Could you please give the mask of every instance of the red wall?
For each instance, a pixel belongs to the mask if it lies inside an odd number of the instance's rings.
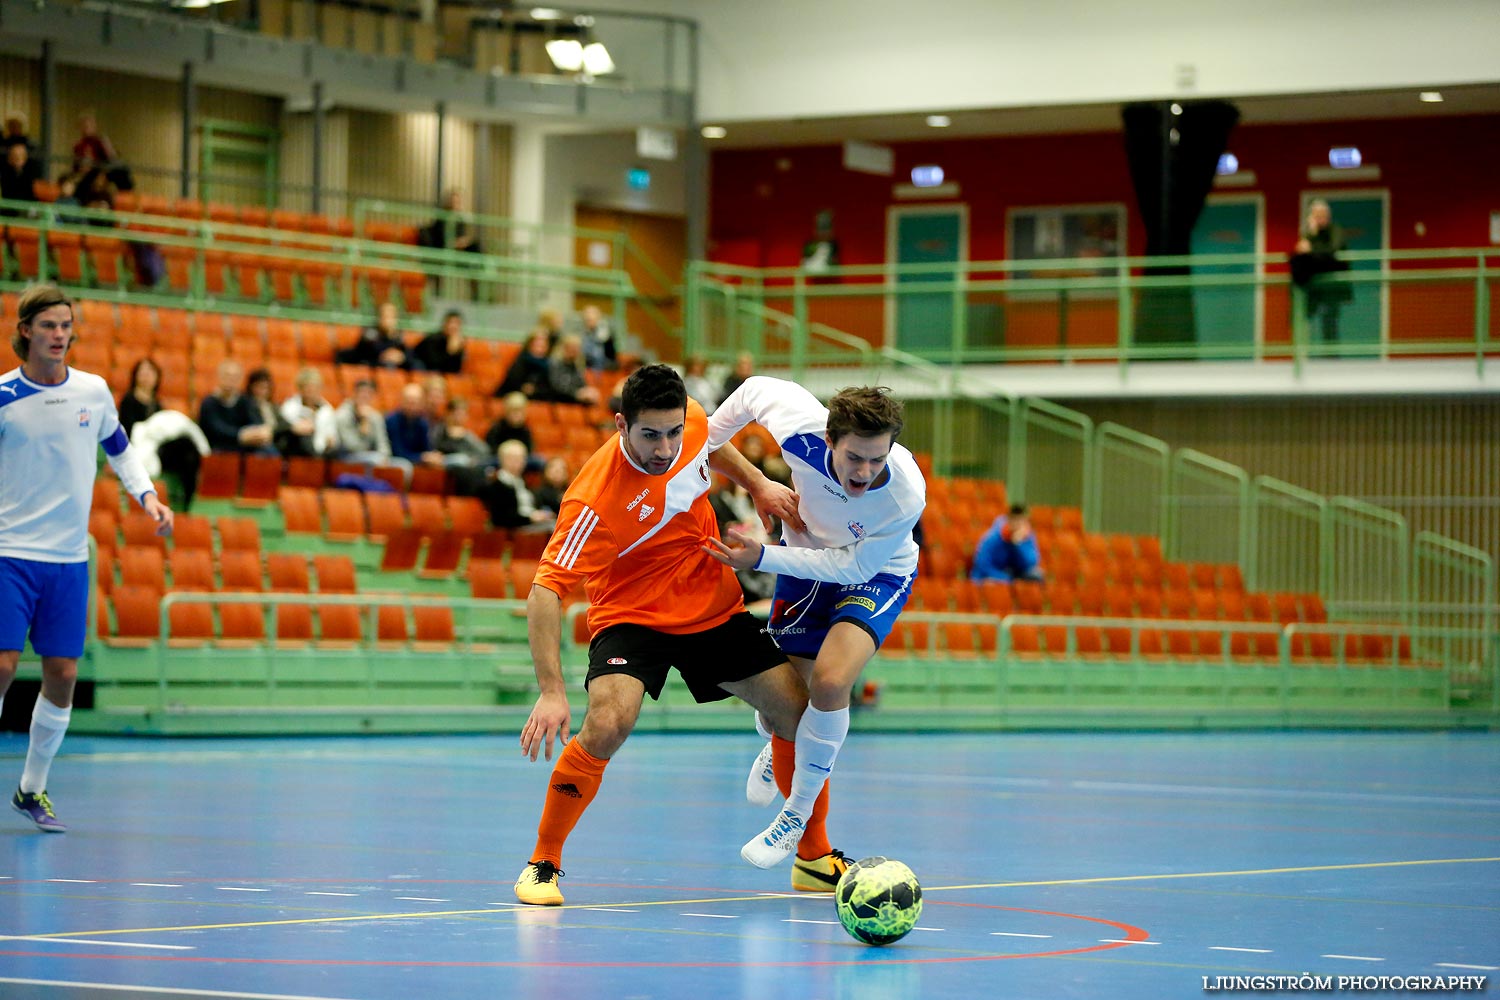
[[[896,176],[882,177],[845,170],[840,146],[718,151],[711,156],[710,258],[755,266],[797,265],[819,210],[831,209],[844,264],[884,262],[887,208],[896,202],[892,185],[908,180],[912,166],[935,162],[960,189],[959,200],[969,206],[970,260],[1004,259],[1006,210],[1017,207],[1118,201],[1126,205],[1128,253],[1142,254],[1146,238],[1136,210],[1120,132],[894,143]],[[1488,214],[1500,209],[1500,115],[1238,127],[1228,143],[1243,169],[1256,172],[1257,186],[1233,191],[1257,191],[1265,195],[1267,251],[1286,251],[1295,240],[1302,191],[1325,186],[1307,181],[1307,167],[1326,164],[1329,146],[1356,145],[1367,164],[1381,167],[1380,180],[1337,186],[1389,188],[1391,246],[1397,248],[1488,246]],[[1425,224],[1425,236],[1415,233],[1418,222]]]

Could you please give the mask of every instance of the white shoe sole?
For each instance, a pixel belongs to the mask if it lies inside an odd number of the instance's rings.
[[[761,750],[754,763],[747,779],[746,790],[746,798],[751,804],[762,807],[768,806],[774,801],[779,791],[774,780],[772,744],[768,742]]]

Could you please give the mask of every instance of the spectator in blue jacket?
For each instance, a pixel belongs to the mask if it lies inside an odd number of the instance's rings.
[[[1030,523],[1028,509],[1024,504],[1012,505],[1008,514],[996,518],[992,525],[979,540],[974,556],[970,575],[973,580],[1024,580],[1041,581],[1045,578],[1040,566],[1040,556],[1035,534]]]
[[[386,416],[386,427],[392,454],[415,465],[428,464],[442,466],[442,456],[433,448],[424,392],[420,384],[413,382],[403,386],[399,408]]]

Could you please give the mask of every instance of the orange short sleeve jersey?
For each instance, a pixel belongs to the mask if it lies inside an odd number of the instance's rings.
[[[591,634],[616,624],[634,623],[672,634],[696,633],[717,626],[744,608],[741,588],[732,570],[701,551],[707,537],[718,538],[717,521],[706,495],[710,485],[706,416],[700,405],[689,400],[681,453],[668,473],[656,477],[644,471],[629,458],[618,435],[606,442],[585,464],[563,497],[557,526],[542,557],[534,582],[560,595],[568,594],[582,577],[590,603],[588,622]]]

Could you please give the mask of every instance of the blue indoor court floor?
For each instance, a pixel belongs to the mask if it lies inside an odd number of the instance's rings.
[[[917,931],[886,949],[859,945],[839,927],[830,897],[789,893],[789,870],[758,871],[739,860],[738,847],[772,815],[743,801],[743,776],[758,747],[755,735],[636,735],[611,765],[563,860],[565,907],[540,909],[515,905],[510,884],[529,856],[549,765],[522,760],[513,737],[165,740],[70,738],[52,771],[51,796],[70,833],[44,836],[8,810],[0,820],[0,998],[7,1000],[127,1000],[148,997],[284,997],[355,1000],[638,1000],[914,1000],[956,998],[1156,1000],[1206,996],[1204,976],[1491,976],[1500,975],[1500,734],[1338,732],[886,734],[854,732],[834,777],[832,840],[853,858],[880,853],[908,862],[924,883],[925,910]],[[25,746],[21,734],[0,735],[0,773],[12,788]]]

